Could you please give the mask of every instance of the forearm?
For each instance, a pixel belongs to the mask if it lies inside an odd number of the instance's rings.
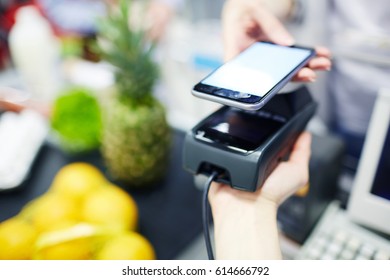
[[[277,210],[277,205],[269,201],[260,199],[256,203],[256,207],[238,207],[234,209],[213,209],[215,239],[216,255],[217,259],[281,259],[280,247],[278,237],[278,232],[276,216]]]

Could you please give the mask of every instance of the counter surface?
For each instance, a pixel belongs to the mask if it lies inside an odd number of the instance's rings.
[[[132,190],[121,186],[135,198],[139,208],[139,230],[154,246],[158,259],[174,259],[202,232],[201,211],[201,191],[195,188],[192,175],[183,170],[182,163],[182,149],[184,137],[184,132],[174,130],[171,157],[168,171],[164,180],[147,189],[141,190]],[[0,222],[17,214],[26,203],[48,190],[55,175],[61,167],[72,162],[86,162],[91,163],[108,175],[103,161],[98,151],[82,156],[70,156],[65,154],[53,144],[45,143],[38,156],[31,171],[30,176],[22,186],[11,191],[0,193]],[[118,186],[122,184],[115,182]]]

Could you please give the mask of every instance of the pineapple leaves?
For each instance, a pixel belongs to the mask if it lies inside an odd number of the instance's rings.
[[[143,26],[142,22],[137,24],[131,18],[134,14],[134,5],[131,0],[120,0],[117,9],[112,9],[108,15],[98,23],[100,42],[99,47],[103,58],[115,67],[116,86],[120,98],[127,101],[132,104],[143,104],[148,102],[152,94],[153,87],[158,77],[159,73],[157,64],[153,59],[154,43],[148,40],[146,32]],[[139,15],[140,19],[144,19],[144,8]]]

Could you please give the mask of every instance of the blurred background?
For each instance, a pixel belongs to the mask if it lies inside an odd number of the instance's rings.
[[[192,176],[184,171],[181,164],[181,149],[185,132],[221,105],[193,97],[190,92],[194,84],[223,63],[223,42],[220,18],[224,0],[171,0],[133,1],[129,14],[128,26],[142,26],[141,31],[151,43],[134,46],[123,38],[136,38],[137,31],[120,29],[122,22],[112,22],[110,32],[99,31],[98,22],[117,9],[117,0],[0,0],[0,223],[0,248],[23,252],[15,255],[0,254],[0,258],[88,258],[189,259],[206,258],[201,231],[200,209],[201,191],[196,188]],[[310,167],[310,182],[305,191],[298,193],[281,206],[278,216],[284,258],[295,258],[329,204],[336,199],[345,210],[352,188],[369,122],[379,89],[390,88],[388,76],[390,68],[390,4],[385,1],[359,1],[315,0],[296,0],[287,18],[282,19],[298,44],[311,46],[324,45],[332,50],[333,70],[326,73],[318,73],[317,82],[307,85],[320,106],[317,114],[307,127],[314,134]],[[100,198],[85,204],[99,186],[108,184],[126,192],[112,196],[116,205],[128,205],[112,214],[125,224],[125,234],[101,233],[100,226],[113,228],[94,216],[102,214],[94,205]],[[45,213],[60,203],[54,199],[42,204],[49,208],[30,207],[26,214],[26,206],[53,190],[71,192],[73,188],[83,202],[63,202],[72,212],[61,211],[58,216],[39,218],[33,208]],[[38,219],[41,228],[49,221],[65,218],[75,212],[73,206],[89,213],[86,217],[71,217],[72,222],[62,224],[42,237],[43,229],[28,229]],[[134,84],[150,83],[147,78],[154,68],[147,68],[149,61],[157,65],[159,74],[151,83],[152,89],[139,87],[135,89],[118,78],[118,73],[125,77],[136,76]],[[146,103],[162,103],[162,115],[156,116],[144,111]],[[31,234],[21,236],[13,245],[8,237],[22,230]],[[120,89],[136,90],[134,94],[117,98]],[[66,232],[62,236],[77,236],[55,242],[57,230]],[[114,248],[135,248],[132,255],[123,254]],[[147,92],[149,102],[136,97],[139,90]],[[76,247],[88,247],[85,252],[74,254],[60,253],[74,251]],[[102,248],[108,239],[114,242],[98,253],[89,247]],[[5,222],[21,216],[23,221],[4,226]],[[135,109],[134,115],[126,115],[124,107]],[[38,241],[39,252],[27,245]],[[143,66],[142,75],[136,77],[138,64]],[[146,56],[131,56],[127,49]],[[93,238],[86,243],[79,240],[86,236]],[[134,171],[130,184],[128,170]],[[160,174],[156,179],[149,174]],[[62,248],[52,246],[68,244]],[[140,234],[135,237],[128,232]],[[147,126],[148,121],[156,125]]]

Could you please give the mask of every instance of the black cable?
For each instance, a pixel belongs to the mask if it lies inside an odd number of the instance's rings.
[[[213,251],[211,243],[210,235],[209,230],[209,225],[210,209],[209,205],[208,196],[209,190],[212,182],[217,176],[218,174],[215,170],[209,177],[205,184],[203,191],[203,201],[202,214],[203,230],[206,246],[208,256],[209,260],[214,260]]]

